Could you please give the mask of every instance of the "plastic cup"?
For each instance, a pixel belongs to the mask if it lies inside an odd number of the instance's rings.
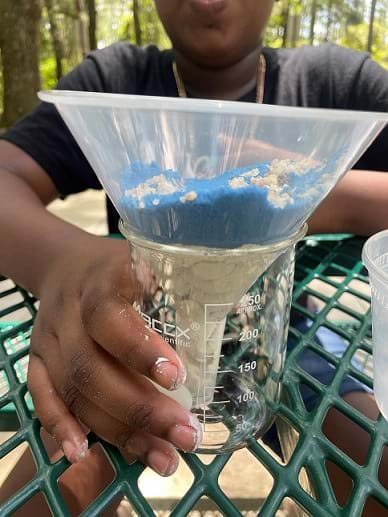
[[[365,244],[363,249],[362,256],[363,261],[368,270],[369,274],[371,289],[372,325],[373,347],[374,377],[374,392],[377,404],[385,419],[388,420],[388,377],[387,373],[388,369],[388,229],[372,236]]]

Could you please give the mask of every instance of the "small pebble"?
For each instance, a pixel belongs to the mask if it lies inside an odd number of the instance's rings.
[[[188,201],[192,202],[193,201],[196,199],[197,199],[197,194],[195,191],[191,191],[184,195],[185,196],[180,197],[180,201],[183,203],[187,202]]]

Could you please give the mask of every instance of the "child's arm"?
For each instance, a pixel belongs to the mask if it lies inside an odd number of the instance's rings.
[[[368,171],[353,170],[348,173],[321,204],[308,221],[309,233],[352,233],[358,235],[368,236],[388,228],[388,173]]]
[[[40,307],[32,334],[28,383],[41,424],[56,438],[70,461],[81,459],[86,451],[85,434],[77,419],[100,436],[121,448],[125,457],[136,457],[162,474],[170,474],[177,468],[178,456],[173,446],[193,451],[200,438],[200,425],[191,414],[171,399],[161,394],[144,376],[151,378],[167,389],[183,381],[183,367],[172,348],[159,336],[145,328],[144,322],[132,309],[136,284],[129,272],[128,246],[126,242],[93,236],[58,219],[47,211],[43,205],[56,197],[55,187],[42,169],[20,149],[6,142],[0,142],[0,271],[33,292],[40,300]],[[168,362],[157,364],[159,358],[167,358]]]

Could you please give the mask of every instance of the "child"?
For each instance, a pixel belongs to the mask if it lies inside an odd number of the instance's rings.
[[[184,380],[184,368],[172,349],[156,334],[149,332],[147,345],[139,335],[145,328],[132,309],[132,287],[128,274],[127,243],[90,235],[54,217],[43,207],[55,198],[101,186],[92,170],[53,106],[44,103],[7,132],[0,143],[0,239],[2,243],[0,270],[40,298],[40,308],[32,334],[28,383],[41,424],[52,435],[72,463],[81,462],[64,483],[75,498],[75,505],[85,505],[99,490],[95,476],[101,465],[98,456],[87,454],[86,427],[118,447],[128,462],[138,459],[162,475],[171,475],[179,465],[176,447],[188,451],[195,450],[201,438],[200,425],[191,414],[159,392],[142,375],[146,376],[168,389],[178,385]],[[159,15],[173,45],[173,51],[160,51],[152,46],[144,50],[122,42],[94,52],[78,67],[59,82],[59,89],[169,96],[186,96],[299,106],[382,111],[388,111],[388,73],[371,60],[368,55],[330,45],[289,50],[262,48],[261,39],[272,8],[271,0],[155,0]],[[385,130],[357,165],[363,172],[351,171],[309,220],[311,232],[352,232],[367,235],[386,227],[388,222],[388,176],[375,171],[387,170],[387,134]],[[363,434],[332,414],[327,418],[328,436],[340,446],[349,447],[349,434],[356,454],[367,446]],[[378,414],[371,395],[359,390],[343,395],[348,401],[365,412]],[[117,230],[117,215],[109,204],[109,226],[111,231]],[[340,493],[342,484],[331,475]],[[160,364],[161,356],[169,360]]]

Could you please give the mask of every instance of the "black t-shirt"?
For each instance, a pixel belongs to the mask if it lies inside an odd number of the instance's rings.
[[[267,65],[264,104],[388,112],[388,72],[373,61],[367,53],[363,53],[329,44],[318,47],[304,47],[296,49],[263,49]],[[116,43],[102,50],[94,51],[75,69],[59,82],[57,89],[177,97],[178,93],[172,70],[173,50],[161,51],[154,46],[140,48],[127,43]],[[42,103],[28,115],[2,136],[28,153],[50,176],[62,196],[83,191],[89,188],[102,189],[98,179],[53,105]],[[357,164],[355,168],[388,171],[388,128],[386,128]],[[110,231],[117,231],[118,217],[112,205],[108,202],[108,218]],[[255,91],[240,100],[255,102]]]

